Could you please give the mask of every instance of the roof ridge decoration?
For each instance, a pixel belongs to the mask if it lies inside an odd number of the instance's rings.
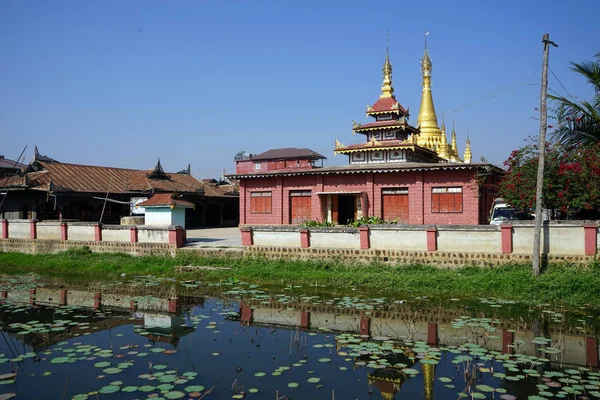
[[[165,173],[165,172],[161,164],[160,158],[159,157],[157,163],[154,168],[147,176],[150,179],[170,179],[169,175]]]
[[[188,164],[187,168],[177,172],[177,174],[187,175],[191,175],[191,164]]]
[[[39,153],[37,145],[34,148],[34,153],[32,162],[36,162],[36,161],[40,162],[59,163],[61,163],[57,160],[49,157],[45,155],[42,155]]]

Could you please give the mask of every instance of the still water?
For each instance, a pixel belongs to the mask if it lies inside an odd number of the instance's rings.
[[[242,282],[209,283],[139,276],[119,282],[66,282],[34,275],[20,278],[1,276],[0,335],[0,397],[23,399],[195,399],[439,399],[587,399],[600,398],[600,374],[598,370],[598,310],[585,308],[567,309],[547,304],[527,306],[499,299],[436,299],[424,297],[383,296],[352,289],[295,286],[263,287]]]

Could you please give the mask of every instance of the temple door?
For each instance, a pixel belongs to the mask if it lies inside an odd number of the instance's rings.
[[[338,222],[339,211],[338,203],[339,205],[338,197],[337,195],[333,195],[332,197],[331,195],[331,206],[332,222],[335,224],[339,223]]]
[[[385,189],[382,195],[383,199],[383,220],[390,222],[396,220],[400,224],[404,224],[408,223],[409,215],[408,190],[404,189]]]
[[[306,221],[311,221],[311,198],[310,191],[308,195],[301,193],[296,194],[291,192],[290,203],[290,224],[301,224]]]

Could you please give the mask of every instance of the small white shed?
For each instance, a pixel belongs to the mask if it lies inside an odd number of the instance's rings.
[[[179,199],[175,193],[162,193],[158,194],[155,194],[149,199],[137,205],[145,208],[145,225],[162,226],[179,225],[185,229],[185,211],[188,207],[193,209],[195,207],[193,203]]]

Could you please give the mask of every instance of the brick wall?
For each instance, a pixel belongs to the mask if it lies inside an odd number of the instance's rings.
[[[266,224],[290,224],[289,191],[294,190],[312,190],[311,214],[313,220],[323,221],[325,217],[324,212],[326,197],[318,195],[319,192],[358,192],[366,194],[366,204],[363,204],[363,215],[368,217],[372,216],[383,217],[382,202],[382,188],[409,188],[409,224],[461,224],[474,225],[480,223],[480,201],[476,188],[471,181],[475,172],[471,170],[463,170],[453,171],[443,170],[441,171],[423,171],[376,173],[366,173],[347,175],[313,175],[282,177],[269,177],[253,179],[242,179],[240,189],[240,223],[253,225]],[[463,213],[432,213],[431,192],[433,187],[461,187],[463,191]],[[254,191],[272,191],[272,212],[267,214],[251,214],[250,193]]]

